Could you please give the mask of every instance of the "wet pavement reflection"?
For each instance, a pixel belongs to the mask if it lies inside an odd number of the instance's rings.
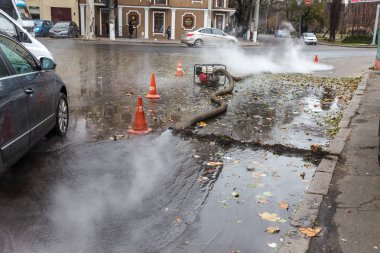
[[[244,147],[244,143],[251,141],[307,149],[313,144],[327,145],[328,141],[323,117],[336,114],[344,107],[338,97],[346,95],[333,90],[326,92],[326,86],[294,85],[294,81],[279,80],[268,74],[257,74],[237,84],[234,94],[225,97],[229,104],[227,114],[207,122],[206,128],[195,127],[192,136],[173,135],[167,128],[213,106],[209,100],[209,95],[218,88],[193,85],[192,64],[215,60],[208,54],[195,54],[193,49],[183,48],[161,50],[157,47],[87,43],[75,40],[56,40],[46,39],[42,41],[52,51],[58,64],[57,72],[68,86],[70,114],[69,132],[65,140],[50,134],[33,148],[31,152],[0,177],[0,252],[201,252],[230,252],[235,249],[250,253],[254,247],[259,252],[269,252],[267,243],[281,243],[281,238],[289,226],[289,219],[313,175],[318,160],[308,160],[299,154],[275,154],[270,151]],[[155,130],[149,136],[129,137],[127,131],[132,122],[138,95],[147,95],[152,71],[156,74],[157,88],[161,98],[157,100],[144,99],[144,106],[149,126]],[[261,219],[258,213],[277,213],[285,222],[276,224],[281,229],[278,235],[265,234],[265,228],[271,224]],[[198,135],[212,135],[229,136],[241,144],[225,145],[194,138]],[[174,77],[179,56],[183,58],[185,75],[181,78]],[[278,202],[289,203],[289,210],[278,209]],[[239,192],[239,198],[232,198],[231,192]]]

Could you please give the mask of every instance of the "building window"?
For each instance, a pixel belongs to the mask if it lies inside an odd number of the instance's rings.
[[[216,7],[224,7],[224,0],[216,0]]]
[[[192,0],[192,4],[203,4],[203,0]]]
[[[215,19],[215,28],[222,30],[224,29],[224,15],[222,14],[216,14]]]
[[[154,0],[154,4],[168,5],[167,4],[167,0]]]
[[[192,13],[185,13],[182,17],[182,26],[184,30],[190,30],[194,29],[195,25],[195,20],[196,18],[194,14]]]
[[[129,11],[127,14],[127,24],[129,24],[129,22],[132,22],[132,25],[137,28],[138,27],[140,26],[140,13],[136,11]]]
[[[164,34],[165,15],[165,13],[163,12],[153,12],[153,33],[158,34]]]

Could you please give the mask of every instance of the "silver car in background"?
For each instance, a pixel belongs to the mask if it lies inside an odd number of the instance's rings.
[[[305,44],[309,44],[316,45],[317,43],[317,39],[314,33],[303,33],[301,37]]]
[[[218,29],[214,28],[202,28],[192,31],[186,32],[182,35],[181,42],[188,45],[189,46],[197,47],[201,47],[204,45],[221,45],[226,44],[230,46],[232,46],[237,45],[238,41],[235,37],[228,35],[222,31]]]

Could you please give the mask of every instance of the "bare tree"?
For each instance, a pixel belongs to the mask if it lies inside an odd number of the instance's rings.
[[[339,25],[341,10],[342,1],[340,0],[333,0],[330,7],[330,29],[329,27],[330,32],[329,41],[335,41],[336,33],[339,27]]]
[[[84,37],[84,39],[89,40],[95,40],[95,17],[94,4],[94,0],[86,0],[87,5],[86,16],[86,33]]]

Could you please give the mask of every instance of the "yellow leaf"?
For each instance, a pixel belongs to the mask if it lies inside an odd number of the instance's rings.
[[[289,204],[285,202],[281,202],[277,205],[282,209],[284,209],[288,210],[289,206]]]
[[[223,165],[223,162],[208,162],[207,165],[212,166],[216,166],[214,167],[218,166]]]
[[[178,217],[175,218],[176,222],[181,223],[182,222],[182,218]]]
[[[264,220],[275,222],[281,219],[279,218],[281,217],[276,216],[278,215],[274,213],[271,214],[267,212],[265,212],[258,215]]]
[[[265,231],[267,233],[271,234],[275,234],[280,232],[280,228],[279,227],[275,227],[272,226],[268,227],[267,227]]]
[[[300,226],[299,231],[309,237],[315,237],[322,229],[321,227],[317,227],[313,229],[314,228],[305,227],[301,227]]]
[[[200,127],[206,127],[208,124],[205,122],[199,122],[198,125]]]

